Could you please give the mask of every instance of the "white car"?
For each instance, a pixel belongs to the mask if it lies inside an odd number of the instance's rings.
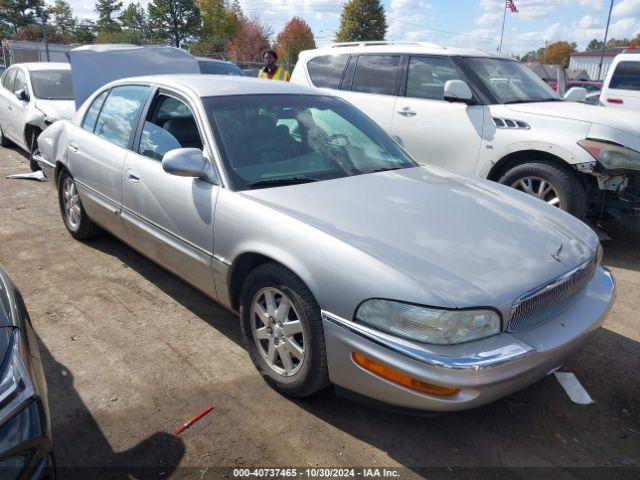
[[[633,112],[614,111],[583,104],[586,91],[572,88],[563,99],[519,61],[477,50],[449,48],[421,43],[364,42],[341,44],[302,52],[292,75],[292,82],[330,89],[359,108],[395,137],[420,162],[441,166],[463,174],[480,176],[517,188],[580,217],[586,214],[620,216],[635,213],[640,205],[640,114]]]
[[[37,163],[33,158],[33,154],[37,148],[37,138],[45,128],[56,120],[73,118],[75,111],[70,65],[66,63],[26,63],[13,65],[4,72],[0,78],[0,145],[5,146],[12,142],[30,153],[30,167],[34,170],[39,168]]]
[[[605,79],[600,98],[600,104],[604,106],[610,107],[630,109],[640,112],[640,48],[636,47],[629,47],[621,54],[617,55],[614,59]]]

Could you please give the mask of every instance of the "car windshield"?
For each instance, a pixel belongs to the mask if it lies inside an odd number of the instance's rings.
[[[413,167],[418,165],[371,120],[351,105],[334,97],[315,95],[246,95],[210,97],[203,100],[229,178],[234,189],[240,190],[319,181],[382,171]]]
[[[503,104],[554,101],[562,100],[546,83],[527,67],[518,61],[506,59],[473,57],[461,59],[463,63],[472,76],[490,93],[497,103]]]
[[[31,81],[35,97],[44,100],[74,100],[71,78],[71,74],[70,70],[37,70],[30,72]]]

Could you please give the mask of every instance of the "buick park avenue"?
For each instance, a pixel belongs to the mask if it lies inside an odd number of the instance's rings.
[[[601,250],[596,234],[578,219],[529,195],[486,180],[465,177],[436,167],[421,166],[357,108],[329,93],[297,85],[246,78],[175,75],[123,79],[104,86],[90,96],[71,121],[58,121],[39,136],[40,164],[58,193],[61,216],[70,234],[81,241],[105,229],[239,315],[246,347],[259,372],[276,390],[293,397],[304,397],[330,385],[388,404],[416,410],[453,411],[482,405],[529,385],[563,365],[601,325],[614,299],[612,274],[600,264]]]

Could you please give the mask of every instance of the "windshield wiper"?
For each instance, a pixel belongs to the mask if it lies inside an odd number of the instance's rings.
[[[401,169],[405,167],[402,167],[395,166],[393,167],[381,167],[373,170],[368,173],[375,173],[388,171]]]
[[[535,100],[531,99],[519,100],[515,100],[504,102],[503,104],[511,104],[532,103],[549,102],[558,101],[562,101],[561,99],[557,98],[548,98],[546,99],[541,99]]]
[[[257,181],[248,185],[248,189],[253,189],[269,187],[300,184],[314,182],[318,181],[316,179],[309,177],[292,177],[288,178],[273,179]]]

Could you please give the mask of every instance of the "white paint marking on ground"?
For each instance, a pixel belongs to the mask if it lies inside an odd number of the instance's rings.
[[[574,374],[570,372],[562,372],[556,371],[554,374],[560,384],[573,402],[577,404],[586,405],[594,403],[593,400]]]

